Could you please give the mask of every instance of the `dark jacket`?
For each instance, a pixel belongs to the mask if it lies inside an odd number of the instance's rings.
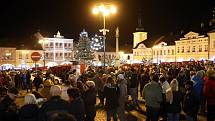
[[[130,84],[130,88],[137,88],[138,86],[139,81],[138,80],[138,76],[136,72],[133,72],[131,76]]]
[[[77,121],[84,121],[85,117],[85,108],[83,99],[81,97],[77,97],[79,98],[75,98],[71,103],[70,101],[69,108],[69,113],[71,113],[75,117]]]
[[[43,83],[42,79],[38,76],[36,77],[35,77],[33,82],[35,86],[39,87],[41,83],[42,84]]]
[[[39,109],[37,105],[35,104],[28,104],[23,106],[22,106],[20,110],[19,111],[19,117],[20,121],[38,121],[39,111]]]
[[[15,100],[13,100],[8,96],[6,96],[0,103],[0,121],[18,121],[17,107],[14,101]]]
[[[39,121],[46,121],[48,116],[50,116],[52,113],[57,112],[68,112],[69,110],[69,106],[68,102],[60,98],[60,96],[53,96],[55,97],[51,97],[48,101],[43,104],[40,110],[39,117]]]
[[[96,93],[97,95],[96,90],[95,88],[92,88],[90,89],[85,92],[83,97],[85,105],[85,109],[86,115],[91,115],[95,116],[96,114],[96,106],[95,108],[96,100]]]
[[[106,101],[105,105],[107,109],[116,109],[119,105],[119,101],[118,103],[120,92],[120,90],[118,86],[109,84],[106,84],[104,88],[104,95],[106,99]]]
[[[181,111],[181,104],[183,97],[181,92],[179,91],[173,91],[173,101],[171,105],[168,101],[166,104],[166,112],[169,113],[180,113]]]
[[[185,94],[183,101],[183,110],[186,114],[190,116],[195,117],[198,111],[198,103],[199,105],[198,101],[197,96],[194,89],[190,89],[192,90],[190,92]]]

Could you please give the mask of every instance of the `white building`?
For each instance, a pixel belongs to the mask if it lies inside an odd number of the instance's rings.
[[[45,52],[45,59],[47,66],[63,64],[67,64],[74,60],[73,47],[73,39],[67,39],[63,37],[65,36],[61,36],[60,32],[58,31],[56,36],[55,34],[53,38],[43,38],[42,42],[41,43]]]

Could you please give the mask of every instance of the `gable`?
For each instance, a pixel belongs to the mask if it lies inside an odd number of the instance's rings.
[[[198,38],[199,34],[200,33],[196,33],[191,31],[183,36],[186,38]]]
[[[139,49],[143,49],[147,47],[142,43],[140,44],[139,44],[137,48]]]

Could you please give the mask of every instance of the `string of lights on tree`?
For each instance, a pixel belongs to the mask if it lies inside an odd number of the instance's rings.
[[[94,35],[96,36],[92,37],[91,42],[91,48],[96,51],[102,49],[104,47],[103,38],[102,36]]]

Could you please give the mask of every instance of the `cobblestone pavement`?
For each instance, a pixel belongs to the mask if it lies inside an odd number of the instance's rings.
[[[128,121],[145,121],[145,106],[141,101],[140,103],[140,108],[141,108],[140,110],[136,109],[135,111],[135,109],[127,111],[126,112],[126,116]],[[98,109],[97,112],[96,116],[95,121],[106,121],[106,111],[105,113],[104,109]],[[23,104],[24,99],[23,98],[26,93],[25,91],[21,91],[20,94],[20,95],[17,99],[17,105],[21,107]],[[199,115],[198,117],[199,121],[206,121],[206,117],[205,116],[201,116]],[[96,101],[99,103],[99,100]],[[140,98],[139,100],[141,100]]]

